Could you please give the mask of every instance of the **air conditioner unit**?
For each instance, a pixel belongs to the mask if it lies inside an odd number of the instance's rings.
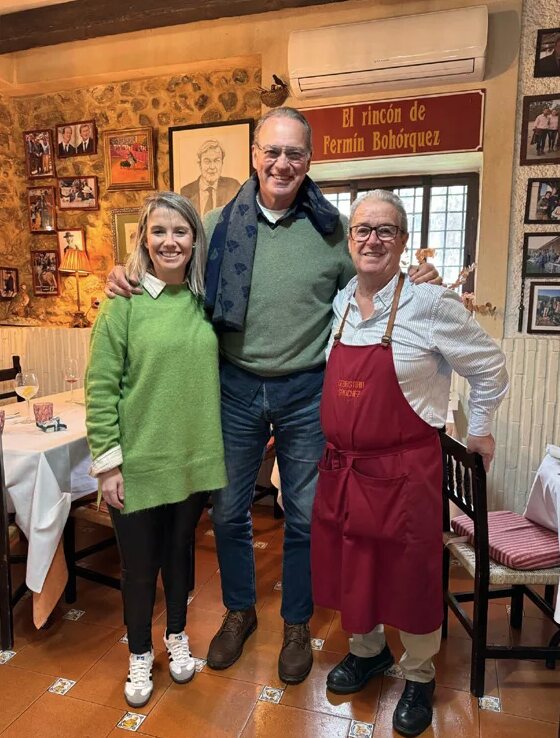
[[[298,97],[304,98],[401,88],[415,89],[420,86],[481,81],[484,76],[488,23],[488,13],[486,5],[437,12],[296,31],[290,33],[288,51],[288,67],[292,92]]]

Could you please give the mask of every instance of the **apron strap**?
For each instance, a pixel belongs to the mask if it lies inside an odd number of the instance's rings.
[[[334,336],[334,342],[338,342],[341,339],[344,327],[350,308],[350,301],[349,301],[343,316],[343,318],[339,326],[339,327]]]
[[[386,347],[390,346],[392,342],[392,334],[400,297],[400,296],[404,283],[405,276],[401,271],[395,291],[388,323],[387,326],[386,331],[381,340],[381,343]]]

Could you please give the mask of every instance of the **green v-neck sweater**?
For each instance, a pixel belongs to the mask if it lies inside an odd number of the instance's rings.
[[[89,364],[86,375],[86,419],[88,439],[93,459],[120,445],[123,455],[122,472],[124,480],[125,513],[181,501],[194,492],[219,489],[227,484],[221,429],[217,339],[200,303],[184,285],[167,285],[155,300],[146,291],[129,299],[119,297],[103,302],[91,336]]]

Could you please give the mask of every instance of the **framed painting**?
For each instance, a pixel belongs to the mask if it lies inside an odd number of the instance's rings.
[[[111,211],[111,217],[113,248],[114,258],[116,264],[125,264],[136,243],[137,229],[140,212],[141,208],[120,208]]]
[[[189,199],[201,216],[214,208],[223,206],[236,195],[241,185],[249,177],[251,169],[251,136],[253,124],[252,118],[211,124],[169,127],[170,182],[171,189]]]
[[[0,299],[12,299],[18,293],[19,285],[18,270],[10,267],[0,267]]]
[[[23,132],[23,137],[25,154],[26,170],[28,178],[50,178],[55,176],[55,172],[52,133],[50,129],[40,129]]]
[[[522,278],[535,277],[560,278],[560,232],[549,232],[547,233],[530,233],[524,235]]]
[[[560,28],[538,29],[535,58],[534,76],[539,78],[548,77],[560,77]]]
[[[64,260],[64,255],[70,250],[86,251],[85,232],[83,228],[75,228],[73,229],[61,230],[57,231],[59,256],[61,264]]]
[[[523,111],[520,153],[520,165],[526,165],[553,163],[560,163],[560,148],[558,140],[558,130],[560,111],[560,89],[558,93],[534,96],[527,96],[523,98]]]
[[[556,224],[560,225],[560,178],[529,178],[528,183],[525,217],[525,223]]]
[[[58,207],[62,210],[66,211],[75,210],[95,210],[99,209],[98,191],[98,182],[96,176],[74,176],[72,177],[63,177],[57,179],[57,193]]]
[[[152,127],[107,131],[103,132],[105,174],[107,190],[139,190],[154,189],[156,185],[153,138]]]
[[[58,296],[60,293],[58,269],[59,265],[59,253],[55,250],[33,250],[31,254],[32,277],[33,283],[33,294],[38,297],[51,296]]]
[[[57,154],[57,158],[65,158],[84,155],[91,155],[97,153],[97,132],[94,120],[81,121],[68,123],[61,123],[56,126]]]
[[[56,229],[55,187],[48,186],[27,188],[27,201],[30,229],[32,233],[54,233]]]
[[[560,287],[559,283],[534,282],[530,286],[529,311],[527,330],[528,333],[537,334],[560,334]]]

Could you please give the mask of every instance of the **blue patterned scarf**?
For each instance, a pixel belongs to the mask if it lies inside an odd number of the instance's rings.
[[[257,205],[256,198],[259,187],[257,175],[253,174],[243,185],[234,199],[224,206],[210,242],[206,272],[206,289],[205,306],[216,329],[222,331],[243,331],[250,289],[255,249],[257,240]],[[290,211],[302,213],[308,218],[319,233],[324,236],[334,233],[339,223],[339,211],[324,197],[316,184],[306,175]]]

